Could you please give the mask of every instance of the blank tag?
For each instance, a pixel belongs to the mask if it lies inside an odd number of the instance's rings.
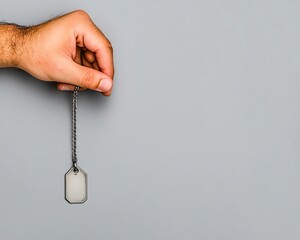
[[[78,171],[75,171],[74,167],[71,167],[67,173],[65,175],[65,199],[70,203],[84,203],[87,199],[87,173],[84,171],[79,167],[77,167]]]

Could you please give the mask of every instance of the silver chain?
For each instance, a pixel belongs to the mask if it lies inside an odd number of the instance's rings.
[[[72,117],[72,160],[74,171],[76,172],[78,171],[77,164],[77,100],[79,87],[77,86],[76,86],[73,92],[73,100]]]

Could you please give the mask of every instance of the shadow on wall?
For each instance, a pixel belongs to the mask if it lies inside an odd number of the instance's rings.
[[[23,89],[23,91],[27,91],[33,94],[38,94],[48,96],[46,97],[50,99],[60,97],[64,95],[66,99],[71,99],[72,92],[64,92],[57,90],[56,83],[52,82],[40,81],[33,77],[29,74],[22,70],[14,68],[10,68],[8,69],[0,69],[0,89],[3,89],[5,84],[8,88],[19,89]],[[79,92],[82,98],[88,101],[88,104],[85,104],[85,108],[86,107],[90,106],[92,110],[95,106],[98,109],[104,107],[106,102],[109,100],[109,97],[104,97],[101,93],[94,91],[88,90]],[[68,100],[70,110],[72,106],[72,102]],[[11,94],[14,95],[13,91]]]

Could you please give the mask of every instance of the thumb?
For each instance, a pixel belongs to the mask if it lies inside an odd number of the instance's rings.
[[[78,64],[75,62],[71,61],[67,69],[68,69],[68,73],[65,74],[66,77],[63,80],[63,82],[84,88],[86,88],[101,92],[105,92],[109,91],[112,87],[112,79],[107,75],[99,71],[92,68],[83,66]]]

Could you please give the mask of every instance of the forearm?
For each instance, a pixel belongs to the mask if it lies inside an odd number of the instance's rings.
[[[19,64],[19,56],[21,55],[22,51],[22,39],[23,31],[25,30],[21,29],[23,28],[16,25],[10,24],[0,24],[0,68],[13,67],[17,67]]]

